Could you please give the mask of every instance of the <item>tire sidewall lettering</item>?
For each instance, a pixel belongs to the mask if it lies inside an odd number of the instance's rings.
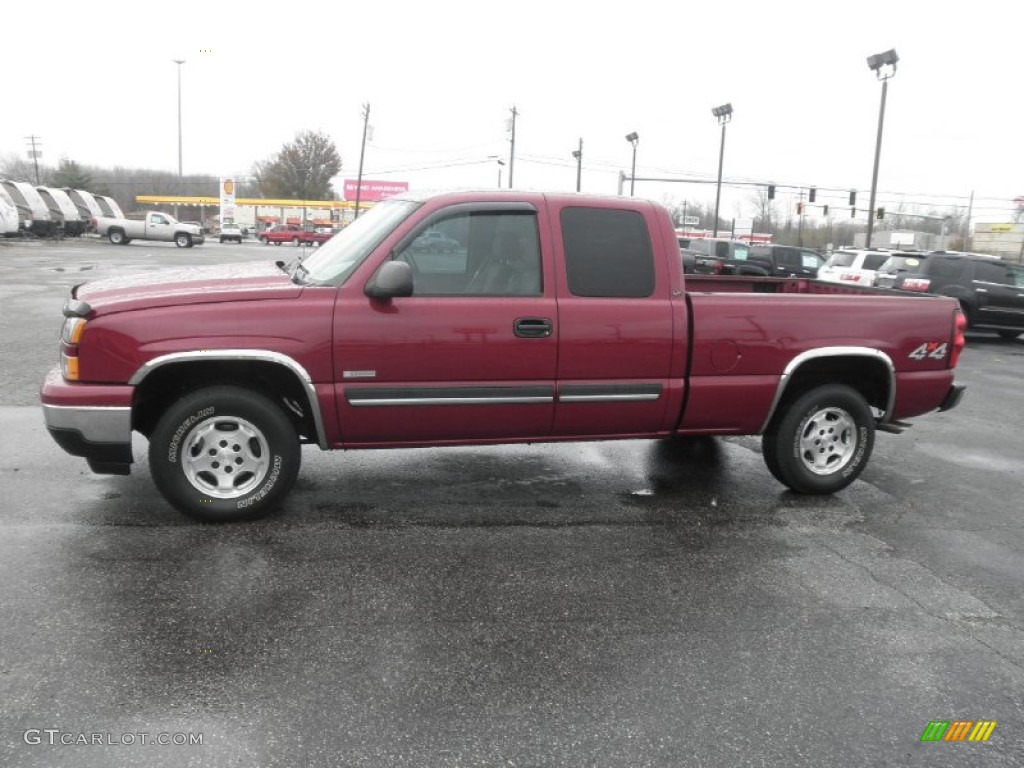
[[[216,408],[212,406],[200,410],[194,413],[181,422],[169,441],[167,459],[172,464],[178,463],[178,457],[180,444],[181,440],[187,431],[196,423],[202,419],[206,418],[215,414]]]
[[[248,497],[237,502],[237,509],[244,509],[258,502],[267,496],[273,489],[276,484],[281,472],[283,460],[280,455],[275,454],[274,457],[271,471],[268,476],[266,481],[260,489]]]

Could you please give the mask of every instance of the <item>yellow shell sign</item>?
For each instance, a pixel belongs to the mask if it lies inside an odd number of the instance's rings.
[[[232,179],[225,179],[223,183],[223,191],[224,195],[228,196],[232,196],[234,193],[234,184]]]

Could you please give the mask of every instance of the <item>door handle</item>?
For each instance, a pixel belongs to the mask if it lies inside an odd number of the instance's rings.
[[[527,317],[517,318],[514,322],[514,333],[517,337],[526,338],[543,338],[551,336],[553,326],[551,320],[547,318]]]

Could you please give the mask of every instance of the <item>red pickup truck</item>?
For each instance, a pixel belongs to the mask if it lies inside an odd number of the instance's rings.
[[[869,459],[877,429],[899,432],[904,419],[957,405],[964,388],[954,382],[954,368],[964,343],[964,319],[955,299],[904,295],[795,278],[684,276],[672,221],[661,205],[636,199],[508,191],[395,197],[377,205],[303,261],[203,267],[77,285],[64,308],[60,364],[43,381],[41,398],[46,424],[57,444],[99,473],[128,474],[134,429],[149,439],[149,464],[157,487],[175,507],[203,521],[224,521],[258,516],[279,505],[298,475],[302,443],[341,449],[709,435],[762,434],[765,463],[775,477],[797,493],[833,493],[854,481]],[[445,251],[422,247],[438,231],[459,245]]]

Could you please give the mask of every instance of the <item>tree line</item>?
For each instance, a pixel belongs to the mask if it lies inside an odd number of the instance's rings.
[[[342,160],[332,140],[322,132],[304,131],[264,159],[254,162],[248,177],[236,177],[236,196],[253,198],[327,200],[340,199],[331,186],[331,180],[341,172]],[[137,195],[192,196],[216,196],[220,177],[212,174],[188,174],[180,177],[173,171],[116,166],[110,167],[82,164],[65,157],[54,166],[38,165],[39,185],[52,187],[82,189],[114,198],[125,211],[135,210]],[[13,153],[0,158],[0,178],[36,183],[37,169],[33,162]]]

